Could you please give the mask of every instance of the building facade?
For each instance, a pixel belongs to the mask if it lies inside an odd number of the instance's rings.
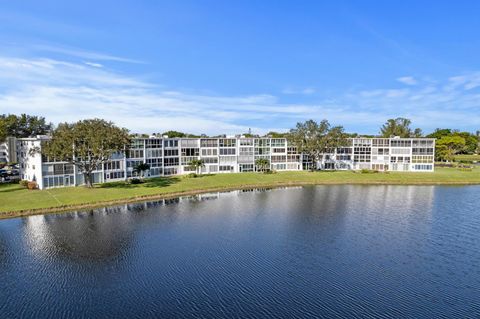
[[[255,161],[261,157],[270,161],[270,169],[277,171],[295,171],[308,169],[313,166],[308,157],[301,154],[284,138],[250,138],[238,137],[204,138],[169,138],[163,137],[135,138],[126,152],[113,154],[109,161],[94,171],[93,178],[94,183],[124,180],[136,176],[135,167],[143,162],[151,166],[146,175],[150,177],[188,174],[196,171],[188,164],[195,159],[202,159],[205,166],[201,168],[201,174],[233,173],[252,172],[257,170]],[[320,169],[333,170],[351,170],[370,169],[382,171],[407,171],[430,172],[434,171],[434,153],[435,139],[367,138],[355,138],[349,140],[349,144],[323,155],[316,167]],[[17,139],[17,152],[22,179],[36,181],[40,189],[53,187],[74,186],[85,184],[83,174],[73,165],[66,162],[51,161],[39,152],[31,152],[32,148],[41,150],[42,142],[49,138],[40,136],[35,138]]]
[[[16,163],[17,161],[17,153],[16,149],[17,139],[13,137],[7,137],[5,141],[1,143],[0,144],[0,163]]]

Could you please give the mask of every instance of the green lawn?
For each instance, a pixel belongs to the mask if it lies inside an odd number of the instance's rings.
[[[43,209],[43,212],[47,212],[49,207],[58,209],[63,207],[117,202],[121,200],[132,200],[139,197],[170,196],[202,191],[255,187],[262,187],[288,185],[317,184],[453,184],[480,184],[480,168],[476,168],[470,171],[463,171],[453,168],[437,168],[436,173],[369,173],[365,174],[349,171],[323,172],[310,172],[302,171],[271,174],[249,173],[208,175],[196,178],[174,177],[149,179],[144,184],[136,185],[131,185],[121,182],[98,185],[92,189],[87,189],[83,187],[56,188],[56,189],[30,191],[22,188],[18,185],[0,185],[0,218],[14,216],[20,214],[5,214],[9,212],[30,211]]]

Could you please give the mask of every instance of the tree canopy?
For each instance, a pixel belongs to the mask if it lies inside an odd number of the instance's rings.
[[[258,171],[263,172],[267,172],[268,169],[269,171],[270,166],[270,162],[268,159],[264,158],[259,158],[255,160],[255,165]]]
[[[313,160],[313,168],[316,168],[316,163],[320,160],[320,156],[325,153],[332,151],[336,148],[344,146],[347,144],[347,136],[342,126],[331,127],[330,123],[326,120],[322,120],[319,124],[313,120],[309,120],[302,123],[301,122],[297,123],[296,128],[290,130],[288,137],[289,141],[296,147],[298,151],[307,155]]]
[[[189,166],[194,169],[197,174],[200,173],[201,168],[205,166],[204,164],[204,160],[202,159],[194,159],[190,161],[188,165]]]
[[[201,136],[182,132],[171,130],[160,134],[163,135],[161,136],[166,135],[170,138],[197,138]]]
[[[382,126],[380,130],[380,134],[384,137],[388,138],[394,136],[398,136],[403,138],[414,137],[422,137],[422,130],[418,128],[414,129],[411,128],[411,120],[404,118],[400,117],[395,119],[388,119],[386,123]]]
[[[436,141],[436,154],[437,160],[444,161],[453,161],[455,155],[461,151],[465,146],[465,138],[458,136],[445,136]]]
[[[52,123],[47,123],[44,117],[34,116],[23,114],[18,116],[13,114],[0,114],[0,142],[5,140],[5,138],[9,136],[21,138],[47,134],[51,131],[53,126]]]
[[[130,145],[130,138],[127,130],[116,126],[111,122],[100,119],[87,119],[72,124],[66,123],[60,124],[53,132],[50,140],[42,146],[42,154],[50,158],[62,161],[66,161],[76,166],[84,176],[85,180],[85,184],[88,188],[92,186],[92,174],[94,170],[98,169],[105,163],[109,161],[112,154],[124,151],[124,149]]]
[[[475,154],[478,150],[479,142],[479,137],[476,135],[469,132],[462,132],[457,130],[447,129],[441,129],[437,128],[434,132],[426,136],[431,138],[435,138],[439,140],[445,137],[453,137],[457,136],[462,138],[465,140],[465,144],[463,148],[457,152],[463,154]]]
[[[283,133],[272,131],[268,132],[265,136],[270,136],[272,138],[284,138],[289,134],[287,133]]]

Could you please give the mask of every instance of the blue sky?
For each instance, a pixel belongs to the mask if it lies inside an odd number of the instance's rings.
[[[474,1],[293,1],[138,1],[3,1],[0,6],[0,113],[27,113],[41,115],[56,123],[94,117],[109,119],[136,132],[161,132],[171,129],[210,134],[245,132],[249,127],[256,133],[287,130],[299,121],[328,119],[332,124],[345,126],[346,131],[375,134],[386,119],[401,116],[411,118],[414,125],[428,132],[440,126],[472,131],[480,129],[480,18],[480,2]]]

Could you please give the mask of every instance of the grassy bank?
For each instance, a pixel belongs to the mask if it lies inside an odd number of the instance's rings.
[[[56,189],[30,191],[22,188],[18,185],[0,185],[0,218],[5,218],[39,213],[43,213],[135,201],[152,198],[162,198],[203,192],[245,188],[321,184],[401,184],[405,185],[466,184],[480,184],[480,168],[476,168],[470,171],[463,171],[452,168],[438,168],[435,173],[369,173],[365,174],[349,171],[325,172],[285,172],[273,174],[246,173],[236,174],[223,174],[203,176],[196,178],[173,177],[148,179],[144,184],[132,185],[121,182],[98,185],[92,189],[87,189],[83,187],[56,188]]]

